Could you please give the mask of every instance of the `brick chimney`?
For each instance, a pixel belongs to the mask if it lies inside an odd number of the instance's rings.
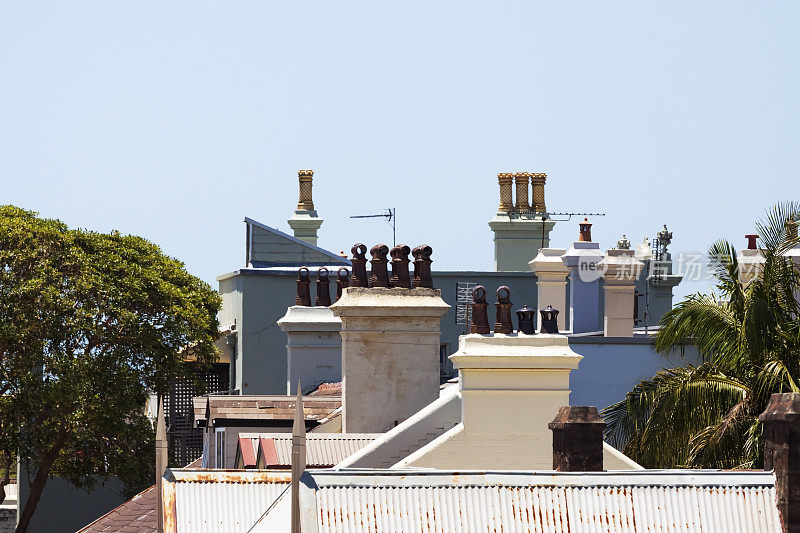
[[[764,469],[774,471],[776,478],[776,497],[784,533],[800,533],[800,393],[778,393],[772,395],[765,411],[758,418],[763,424],[764,448]]]
[[[297,209],[292,217],[287,221],[290,227],[293,231],[295,237],[316,246],[318,237],[317,232],[323,222],[315,210],[312,196],[313,180],[313,170],[298,170],[299,190],[299,198]]]
[[[553,431],[553,469],[557,471],[570,472],[582,472],[603,471],[603,433],[606,425],[600,416],[596,407],[584,406],[561,406],[555,418],[548,426]]]
[[[602,271],[605,283],[604,292],[604,337],[633,337],[633,318],[635,282],[645,264],[635,258],[633,250],[608,250],[605,257],[598,264]]]

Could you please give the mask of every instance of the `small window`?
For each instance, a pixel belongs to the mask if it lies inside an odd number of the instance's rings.
[[[215,428],[215,468],[225,468],[225,428]]]

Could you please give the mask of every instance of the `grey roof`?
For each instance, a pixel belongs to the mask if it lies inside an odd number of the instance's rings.
[[[247,258],[249,264],[255,267],[290,266],[306,266],[335,265],[342,266],[351,265],[347,258],[311,244],[281,231],[249,218],[245,217],[244,221],[248,226]]]
[[[308,470],[301,480],[301,516],[303,532],[408,531],[462,532],[473,531],[554,532],[720,532],[777,532],[781,530],[774,489],[774,475],[770,472],[702,471],[679,470],[584,473],[532,472],[461,472],[405,470],[318,471]],[[252,531],[287,531],[291,498],[284,494]]]

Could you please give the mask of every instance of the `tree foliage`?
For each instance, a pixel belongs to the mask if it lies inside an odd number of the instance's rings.
[[[187,352],[201,364],[216,360],[217,318],[221,298],[211,287],[188,273],[180,261],[164,255],[157,246],[140,237],[70,229],[59,221],[41,218],[34,213],[10,205],[0,207],[0,426],[0,456],[17,457],[30,467],[31,491],[19,525],[24,529],[48,476],[57,475],[82,488],[90,489],[99,481],[115,475],[133,489],[152,481],[154,469],[153,427],[143,413],[149,392],[163,393],[172,379],[190,374]]]
[[[716,241],[709,249],[710,265],[716,280],[716,291],[711,294],[693,294],[677,305],[663,317],[655,342],[656,351],[664,353],[680,350],[689,342],[696,345],[702,359],[701,363],[662,371],[652,378],[641,382],[620,402],[603,410],[607,425],[607,435],[612,443],[645,467],[758,468],[762,463],[762,431],[757,416],[764,411],[771,394],[778,392],[800,392],[800,305],[800,273],[784,253],[799,242],[788,229],[790,221],[800,219],[800,204],[788,202],[775,205],[757,225],[762,245],[764,263],[758,276],[747,284],[742,283],[739,274],[739,258],[733,246],[724,240]]]

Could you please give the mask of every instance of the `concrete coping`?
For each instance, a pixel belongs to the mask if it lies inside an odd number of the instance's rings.
[[[368,317],[408,317],[412,316],[442,318],[450,307],[441,299],[441,289],[421,288],[408,289],[402,288],[378,288],[348,287],[343,290],[341,298],[329,308],[336,317],[344,316],[349,317],[363,316]]]
[[[550,272],[566,273],[567,269],[562,260],[562,256],[566,253],[566,249],[556,248],[540,248],[537,256],[528,263],[535,273],[552,271]]]
[[[569,346],[568,337],[561,335],[539,334],[535,335],[517,334],[469,334],[460,337],[459,350],[450,357],[455,367],[461,370],[468,369],[577,369],[582,356],[573,351]]]
[[[290,306],[284,316],[276,322],[281,327],[282,331],[339,331],[341,328],[341,320],[333,314],[329,307],[321,306],[308,307],[306,306]]]

